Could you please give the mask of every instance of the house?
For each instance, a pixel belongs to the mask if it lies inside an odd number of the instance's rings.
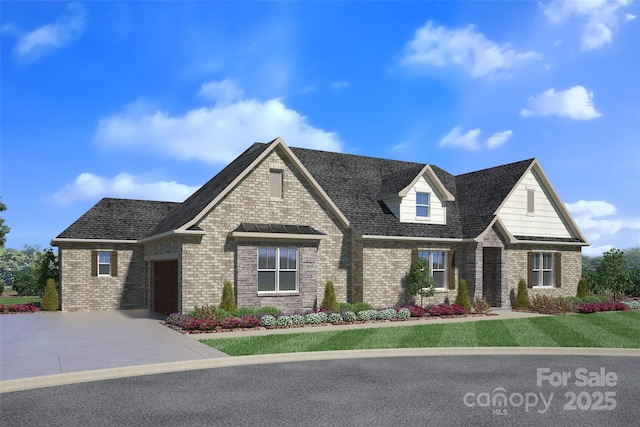
[[[182,203],[104,198],[52,241],[59,249],[61,308],[66,311],[144,308],[163,313],[187,311],[197,306],[219,303],[224,281],[233,283],[239,307],[277,306],[285,310],[315,308],[322,297],[327,279],[333,281],[338,301],[365,301],[379,307],[407,302],[405,278],[416,256],[427,258],[436,284],[436,293],[424,303],[454,302],[460,279],[466,279],[471,296],[483,296],[495,307],[509,307],[519,280],[526,278],[531,294],[574,295],[581,275],[581,247],[588,244],[535,158],[456,176],[436,166],[423,164],[290,147],[279,137],[267,144],[255,143]]]

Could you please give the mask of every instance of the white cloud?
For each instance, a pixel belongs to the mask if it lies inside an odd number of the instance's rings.
[[[440,142],[440,147],[455,147],[473,151],[479,150],[484,145],[480,140],[481,129],[472,129],[463,134],[460,127],[456,125]],[[487,148],[492,149],[499,147],[507,141],[511,136],[513,132],[510,130],[497,132],[486,140],[485,144]]]
[[[628,13],[625,15],[625,19],[628,21],[631,21],[636,19],[637,16],[634,14]]]
[[[480,129],[473,129],[463,134],[462,134],[459,126],[455,126],[440,142],[440,147],[444,147],[448,146],[461,148],[474,151],[480,149],[480,145],[478,138],[481,131]]]
[[[79,38],[84,31],[86,24],[86,11],[84,5],[77,3],[70,3],[63,14],[53,23],[42,26],[30,32],[24,33],[12,24],[3,26],[3,33],[15,35],[19,38],[13,52],[20,58],[27,61],[34,61],[49,53],[61,48],[73,42]]]
[[[142,149],[146,152],[157,153],[182,161],[196,160],[206,163],[228,163],[252,143],[258,141],[267,142],[280,135],[289,145],[332,151],[341,151],[341,143],[337,134],[313,127],[308,122],[306,117],[293,110],[286,107],[280,99],[273,99],[263,102],[253,99],[247,99],[231,103],[193,109],[181,115],[173,116],[161,110],[152,110],[141,100],[127,107],[120,113],[100,120],[94,138],[99,145],[111,149]]]
[[[343,89],[348,87],[349,86],[349,82],[347,81],[338,81],[333,83],[332,82],[331,88],[334,89]]]
[[[572,1],[554,0],[550,2],[542,5],[543,10],[548,19],[555,23],[561,23],[574,16],[578,17],[586,21],[582,27],[581,46],[582,50],[592,50],[600,48],[605,45],[612,43],[613,37],[613,33],[617,25],[618,15],[618,11],[622,8],[630,4],[631,0],[588,0]],[[627,13],[626,20],[631,15]]]
[[[518,53],[507,44],[501,46],[488,39],[481,33],[476,32],[472,26],[460,29],[451,29],[441,26],[436,28],[431,20],[417,30],[415,36],[407,45],[407,51],[401,62],[407,67],[433,67],[456,66],[462,68],[475,78],[485,77],[501,71],[506,71],[530,61],[543,59],[539,53],[532,51]]]
[[[243,90],[231,79],[227,78],[221,81],[214,81],[202,84],[198,95],[205,99],[212,100],[220,104],[227,103],[243,98]]]
[[[487,147],[492,149],[500,146],[504,144],[511,136],[513,132],[510,130],[498,132],[488,138],[487,143]]]
[[[535,97],[530,98],[529,102],[531,109],[524,109],[520,112],[523,117],[527,117],[536,115],[541,116],[554,115],[579,120],[589,120],[600,117],[602,114],[596,110],[593,100],[593,93],[588,91],[582,86],[575,86],[566,90],[557,92],[552,88]]]
[[[51,201],[60,206],[67,206],[79,201],[95,200],[96,198],[109,197],[182,202],[200,187],[196,186],[189,186],[172,181],[150,181],[141,176],[136,176],[125,173],[118,174],[112,178],[107,178],[88,173],[81,173],[74,182],[66,185],[51,196]]]
[[[610,240],[617,235],[623,230],[640,230],[640,219],[630,220],[618,217],[616,207],[612,204],[605,201],[589,201],[581,200],[574,203],[565,203],[566,208],[568,209],[578,226],[585,235],[589,241],[593,242],[604,238]],[[605,251],[614,247],[610,244],[602,244],[598,246],[592,246],[588,251],[585,247],[585,255],[600,255]]]

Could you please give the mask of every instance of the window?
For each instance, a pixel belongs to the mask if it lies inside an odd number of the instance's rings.
[[[532,279],[533,281],[532,286],[545,286],[549,287],[554,286],[554,253],[533,253],[533,275]]]
[[[420,250],[418,253],[418,257],[425,259],[429,261],[429,272],[431,276],[433,276],[435,284],[435,288],[440,288],[444,289],[446,285],[446,251],[432,251]]]
[[[91,276],[117,276],[117,251],[91,251]]]
[[[429,217],[429,193],[422,193],[418,192],[416,195],[416,217],[425,217],[423,218]]]
[[[105,275],[110,275],[111,259],[111,253],[109,252],[100,251],[98,254],[98,276]]]
[[[283,172],[284,171],[280,170],[270,169],[270,178],[269,182],[270,188],[270,198],[276,198],[281,199],[283,194],[282,192]]]
[[[532,215],[534,214],[535,210],[535,191],[533,190],[527,190],[527,214]]]
[[[297,292],[297,251],[295,248],[281,247],[276,248],[272,247],[262,247],[258,249],[258,292]]]

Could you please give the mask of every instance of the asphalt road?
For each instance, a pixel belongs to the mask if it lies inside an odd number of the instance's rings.
[[[338,425],[361,426],[501,425],[518,426],[636,426],[640,417],[640,368],[637,357],[539,356],[446,356],[332,360],[251,365],[149,375],[5,393],[0,396],[0,421],[3,426],[279,426],[319,426]]]

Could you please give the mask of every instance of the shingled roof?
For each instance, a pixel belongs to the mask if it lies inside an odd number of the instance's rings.
[[[475,238],[489,227],[497,209],[535,160],[531,159],[465,174],[454,176],[436,166],[430,165],[439,180],[456,200],[445,202],[447,216],[446,225],[401,223],[379,198],[383,195],[396,194],[411,183],[424,168],[425,164],[290,147],[291,152],[296,156],[356,231],[363,235],[464,239]],[[57,237],[59,238],[137,240],[176,230],[189,224],[268,148],[269,144],[255,143],[182,203],[157,202],[119,199],[104,199]]]
[[[142,200],[138,200],[111,198],[104,198],[56,237],[56,239],[111,240],[130,240],[135,241],[143,238],[150,234],[159,222],[175,209],[181,205],[180,203]]]

